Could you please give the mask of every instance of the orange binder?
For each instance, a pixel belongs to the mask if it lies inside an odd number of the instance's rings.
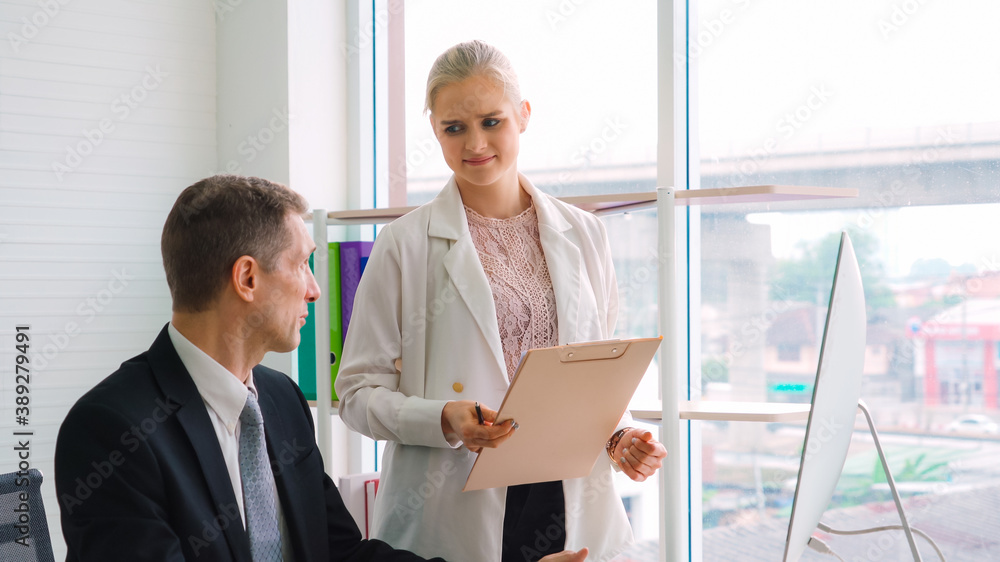
[[[606,442],[613,433],[659,346],[662,337],[592,342],[529,350],[522,359],[498,412],[498,420],[514,419],[519,425],[513,436],[498,447],[482,449],[475,462],[463,491],[584,477],[590,474],[595,463],[604,452]]]

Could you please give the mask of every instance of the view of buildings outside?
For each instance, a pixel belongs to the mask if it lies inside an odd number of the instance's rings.
[[[989,26],[1000,19],[1000,6],[988,1],[875,3],[856,1],[820,5],[790,1],[701,0],[690,26],[691,151],[697,156],[690,189],[758,185],[796,185],[857,188],[859,198],[701,208],[695,212],[700,261],[691,267],[701,330],[690,335],[700,356],[692,360],[692,379],[705,399],[806,402],[811,398],[840,231],[849,231],[857,251],[866,292],[868,323],[863,399],[869,404],[912,524],[931,536],[949,560],[1000,560],[1000,409],[1000,225],[1000,40]],[[481,37],[511,56],[535,113],[522,141],[520,167],[540,188],[557,195],[653,190],[656,171],[656,2],[593,3],[554,1],[495,4],[416,2],[406,4],[408,201],[414,205],[434,197],[449,175],[421,112],[426,71],[439,52],[459,41]],[[701,425],[701,487],[703,560],[775,560],[781,557],[803,441],[804,424],[731,423]],[[622,302],[617,333],[624,338],[658,334],[656,300],[656,216],[645,211],[605,219],[614,245]],[[846,465],[824,522],[836,528],[858,529],[899,523],[866,425],[860,415]],[[640,543],[622,559],[655,560],[658,520],[656,486],[621,483]],[[880,534],[824,538],[844,560],[907,560],[908,548],[900,530]],[[445,34],[435,23],[445,12],[453,24]],[[924,558],[935,556],[928,543],[921,542]],[[803,559],[829,559],[808,551]]]
[[[840,231],[851,233],[861,266],[868,314],[867,345],[862,398],[869,404],[912,525],[931,536],[950,561],[1000,559],[995,508],[1000,497],[1000,454],[997,373],[1000,326],[1000,249],[996,219],[1000,206],[1000,41],[978,19],[998,14],[996,6],[978,1],[938,5],[920,2],[810,4],[699,2],[699,76],[700,188],[763,184],[857,187],[858,199],[704,211],[701,218],[701,381],[705,398],[807,402],[811,397]],[[728,424],[724,427],[705,425],[702,439],[704,559],[778,559],[782,551],[802,447],[803,425]],[[826,522],[837,529],[860,529],[899,523],[869,432],[861,416]],[[909,560],[909,551],[902,531],[824,539],[846,560]],[[936,555],[927,543],[921,542],[925,560]]]

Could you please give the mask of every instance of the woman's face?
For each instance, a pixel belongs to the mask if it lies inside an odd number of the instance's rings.
[[[524,101],[516,108],[504,93],[503,88],[486,77],[474,76],[441,88],[436,97],[431,115],[431,123],[447,164],[454,172],[459,186],[463,188],[481,187],[486,188],[517,184],[516,162],[519,149],[519,136],[526,128],[531,107]]]

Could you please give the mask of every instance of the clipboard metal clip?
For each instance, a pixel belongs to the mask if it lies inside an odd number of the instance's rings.
[[[618,341],[607,341],[565,345],[560,351],[560,361],[564,363],[583,361],[588,361],[614,359],[622,356],[627,350],[629,346],[629,342],[617,340]]]

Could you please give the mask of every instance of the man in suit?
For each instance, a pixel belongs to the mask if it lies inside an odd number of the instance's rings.
[[[134,560],[231,562],[369,560],[407,561],[424,559],[376,540],[364,540],[322,464],[309,408],[297,385],[282,373],[258,365],[267,351],[287,352],[297,348],[308,305],[321,295],[307,261],[316,248],[300,216],[307,210],[306,200],[286,187],[258,178],[224,175],[205,179],[183,190],[168,215],[161,239],[164,266],[173,302],[173,315],[147,352],[130,359],[76,403],[61,426],[55,452],[55,480],[69,562]],[[546,562],[580,562],[587,550],[546,556]]]
[[[287,188],[258,178],[216,176],[198,182],[182,192],[166,220],[161,241],[164,265],[173,301],[173,316],[147,351],[131,359],[77,402],[60,428],[55,455],[55,479],[69,561],[155,560],[160,561],[202,560],[213,562],[264,560],[326,561],[333,560],[423,560],[408,552],[395,550],[382,542],[364,540],[325,470],[315,442],[312,415],[297,385],[285,375],[258,364],[267,351],[288,352],[297,347],[309,304],[320,294],[307,262],[315,247],[300,216],[308,207],[303,198]],[[243,435],[259,437],[257,471],[252,458],[253,446],[244,446]],[[258,404],[260,418],[254,418],[251,402]],[[248,493],[248,481],[259,487]]]

